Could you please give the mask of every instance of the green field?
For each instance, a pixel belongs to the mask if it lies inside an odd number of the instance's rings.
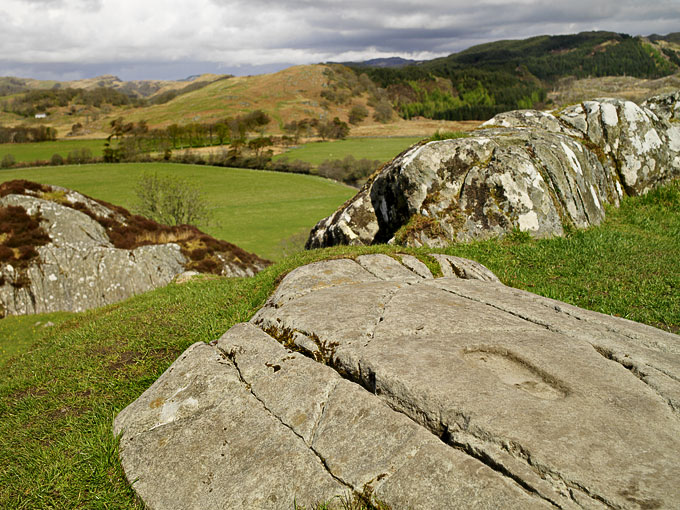
[[[0,320],[0,332],[28,327],[27,335],[34,335],[30,351],[0,361],[0,509],[54,508],[92,508],[143,509],[124,477],[118,458],[118,444],[111,431],[114,416],[149,387],[183,350],[194,342],[215,340],[234,324],[248,320],[272,292],[282,275],[302,264],[338,256],[353,257],[366,252],[410,252],[427,262],[431,249],[414,250],[383,245],[370,247],[343,247],[299,253],[286,258],[252,278],[204,278],[181,285],[172,284],[117,304],[79,314],[64,314],[55,326],[48,328],[35,327],[35,322],[48,320],[45,316]],[[535,240],[518,233],[505,239],[451,246],[446,252],[479,260],[493,270],[505,283],[607,314],[619,315],[678,332],[680,327],[680,181],[641,197],[624,199],[621,209],[607,208],[607,219],[599,227],[572,233],[564,238]]]
[[[136,177],[145,172],[156,172],[160,175],[178,176],[189,180],[204,192],[211,209],[211,219],[207,225],[198,225],[204,231],[218,238],[228,241],[268,259],[280,259],[284,250],[283,241],[294,235],[299,244],[316,222],[335,211],[342,203],[356,193],[355,189],[326,179],[307,175],[195,165],[160,163],[100,164],[5,170],[0,171],[0,182],[16,179],[24,179],[71,188],[93,197],[134,210]]]
[[[275,160],[285,157],[291,160],[301,160],[319,166],[324,160],[342,159],[350,154],[358,159],[378,160],[385,163],[423,138],[421,137],[392,137],[390,138],[349,138],[344,140],[310,143],[292,149],[274,157]]]
[[[23,143],[17,144],[0,144],[0,161],[5,155],[10,154],[14,156],[17,162],[31,162],[41,160],[45,160],[49,161],[54,154],[59,154],[65,159],[72,150],[89,149],[93,156],[101,156],[104,146],[104,140],[58,140],[51,142]]]

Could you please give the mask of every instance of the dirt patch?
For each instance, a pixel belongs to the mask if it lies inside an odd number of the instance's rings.
[[[427,137],[431,136],[438,131],[443,132],[471,131],[479,127],[483,121],[451,121],[424,119],[400,120],[394,122],[383,124],[368,124],[352,128],[351,133],[351,137],[395,137],[420,136]]]
[[[110,363],[106,368],[109,372],[114,372],[122,369],[128,366],[133,365],[139,362],[142,356],[139,352],[135,351],[125,351],[120,354],[118,359],[114,362]]]

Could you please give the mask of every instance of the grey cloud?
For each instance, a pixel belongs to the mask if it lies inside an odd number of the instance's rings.
[[[175,74],[183,66],[190,71],[179,75],[195,74],[201,65],[205,72],[228,68],[240,74],[251,73],[255,69],[270,69],[288,63],[313,63],[319,60],[333,60],[344,54],[391,54],[405,56],[420,54],[445,55],[484,42],[501,39],[517,39],[546,34],[561,34],[598,29],[640,35],[677,31],[680,26],[680,0],[598,0],[573,0],[558,4],[552,0],[505,1],[501,0],[455,0],[447,2],[436,0],[376,0],[370,3],[363,0],[194,0],[192,10],[181,0],[146,0],[137,4],[129,0],[79,0],[79,10],[66,11],[74,3],[61,0],[3,0],[11,4],[34,9],[42,6],[59,12],[61,22],[57,26],[36,27],[36,22],[12,25],[0,15],[0,75],[10,68],[2,60],[27,69],[49,73],[92,73],[107,66],[129,77],[144,78],[152,70],[159,75]],[[115,20],[93,15],[100,10]],[[84,26],[82,12],[90,13]],[[116,22],[124,36],[116,35]],[[157,4],[157,12],[148,9]]]

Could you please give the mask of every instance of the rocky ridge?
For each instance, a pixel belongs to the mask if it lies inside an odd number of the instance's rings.
[[[411,256],[368,255],[316,263],[291,271],[252,321],[234,326],[215,343],[192,345],[144,394],[115,417],[114,432],[121,435],[120,456],[127,477],[146,504],[153,509],[226,508],[285,508],[353,493],[395,509],[484,508],[641,509],[672,508],[680,498],[680,463],[680,337],[651,327],[589,311],[502,285],[489,270],[473,261],[438,255],[444,277],[434,278],[425,264]]]
[[[73,190],[23,181],[10,181],[0,185],[0,215],[5,214],[8,219],[0,228],[0,315],[40,313],[65,310],[80,311],[113,303],[166,284],[179,275],[188,271],[219,274],[225,276],[251,276],[270,263],[229,243],[216,240],[191,226],[168,227],[131,214],[123,208],[92,199]]]
[[[369,244],[391,242],[415,246],[443,246],[453,242],[501,236],[515,230],[528,232],[537,237],[563,235],[565,228],[597,225],[604,219],[604,204],[618,205],[623,195],[638,195],[680,176],[680,95],[679,91],[649,99],[641,106],[619,99],[601,99],[574,105],[553,113],[530,110],[513,111],[497,115],[469,137],[419,144],[403,153],[376,173],[354,198],[314,227],[307,242],[308,248],[345,244]]]

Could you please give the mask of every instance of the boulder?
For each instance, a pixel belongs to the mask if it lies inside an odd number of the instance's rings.
[[[193,227],[166,227],[131,214],[124,209],[100,202],[65,188],[18,181],[13,181],[0,186],[0,211],[10,212],[9,217],[15,222],[20,215],[26,221],[37,220],[39,227],[33,229],[33,239],[17,232],[0,233],[0,315],[40,313],[58,311],[80,311],[113,303],[166,284],[189,268],[212,272],[226,276],[251,276],[269,263],[228,243],[212,239]],[[192,256],[189,242],[202,246],[201,259]]]
[[[593,312],[502,285],[486,267],[463,259],[439,259],[451,276],[436,278],[407,256],[365,255],[357,258],[325,261],[298,268],[287,275],[262,309],[247,323],[236,325],[213,344],[194,344],[139,398],[115,417],[114,432],[121,435],[120,456],[127,479],[151,509],[254,508],[286,509],[343,495],[357,494],[393,509],[486,508],[640,509],[671,508],[680,500],[680,337],[630,321]]]
[[[314,227],[307,242],[307,249],[342,244],[369,244],[389,242],[415,246],[444,246],[454,242],[502,236],[514,230],[527,232],[536,237],[562,236],[565,226],[581,228],[599,224],[603,220],[605,203],[617,206],[624,195],[639,195],[680,176],[680,128],[677,124],[679,92],[650,99],[641,107],[629,101],[605,99],[584,102],[554,113],[526,110],[500,113],[466,138],[420,143],[400,155],[374,175],[355,197]]]

